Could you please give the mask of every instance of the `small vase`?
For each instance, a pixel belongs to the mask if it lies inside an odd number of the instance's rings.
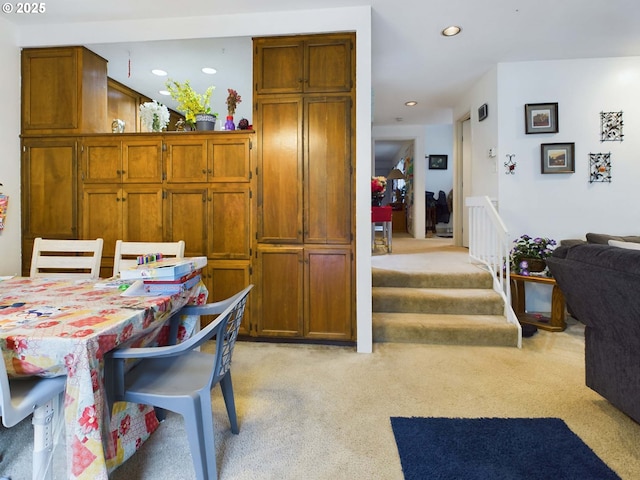
[[[235,130],[235,125],[233,121],[233,116],[230,115],[226,117],[225,130]]]
[[[536,258],[519,257],[517,263],[519,267],[523,261],[527,261],[527,266],[526,270],[529,272],[533,272],[536,273],[544,271],[546,267],[546,263],[544,259]]]
[[[161,132],[162,130],[162,128],[160,124],[160,120],[158,115],[157,114],[153,114],[152,126],[151,130],[153,131],[151,132]]]

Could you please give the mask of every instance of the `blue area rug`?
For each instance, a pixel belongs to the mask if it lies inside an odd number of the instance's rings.
[[[392,417],[391,422],[399,453],[405,480],[475,480],[526,480],[611,480],[619,478],[560,418],[482,418],[472,419],[446,418]]]

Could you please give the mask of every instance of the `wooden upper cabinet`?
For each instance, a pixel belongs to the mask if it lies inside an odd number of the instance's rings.
[[[254,39],[254,73],[256,94],[314,93],[349,92],[353,85],[353,72],[352,67],[355,63],[354,34],[336,34]]]
[[[258,148],[257,171],[258,205],[257,224],[258,242],[273,243],[303,243],[302,218],[303,212],[303,196],[302,123],[303,103],[300,97],[273,97],[260,98],[256,104],[256,122],[261,125],[257,137]]]
[[[207,139],[194,135],[182,136],[182,133],[179,138],[170,138],[166,139],[163,147],[166,160],[167,183],[175,183],[206,182],[208,174],[207,147]]]
[[[122,180],[122,143],[119,139],[96,137],[86,137],[82,139],[81,148],[81,161],[82,179],[85,184],[94,183],[120,183]]]
[[[208,141],[209,175],[209,181],[216,183],[241,182],[246,183],[250,181],[251,177],[251,154],[252,144],[251,140],[248,136],[235,134],[230,134]]]
[[[313,96],[305,100],[304,161],[304,203],[305,207],[304,226],[304,242],[322,244],[350,244],[352,236],[352,186],[351,163],[352,155],[351,96],[337,96],[319,97]]]
[[[123,140],[122,157],[122,179],[123,183],[153,183],[162,182],[163,178],[162,161],[162,140],[155,137],[150,137],[147,139],[142,138],[138,139],[128,138]]]
[[[38,134],[89,133],[110,132],[110,122],[107,118],[107,61],[84,47],[59,47],[54,48],[30,48],[22,50],[22,134]]]

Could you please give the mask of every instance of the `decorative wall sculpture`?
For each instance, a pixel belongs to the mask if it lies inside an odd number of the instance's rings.
[[[600,182],[611,182],[611,153],[589,153],[590,171],[590,176],[589,183]]]
[[[600,112],[601,122],[601,142],[608,141],[623,141],[623,132],[622,134],[623,126],[622,111],[618,112]]]

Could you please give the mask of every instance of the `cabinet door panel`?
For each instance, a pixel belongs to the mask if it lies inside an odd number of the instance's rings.
[[[207,179],[207,153],[206,140],[194,138],[177,140],[173,139],[166,141],[167,175],[167,182],[172,183],[205,182]]]
[[[161,152],[162,144],[160,138],[147,140],[127,140],[123,141],[123,167],[122,181],[126,183],[154,183],[162,181],[162,156]]]
[[[305,315],[305,336],[309,338],[317,338],[340,341],[352,340],[353,296],[352,289],[351,252],[350,248],[340,249],[319,249],[305,249],[305,290],[306,294]]]
[[[167,196],[165,206],[166,214],[165,219],[167,241],[185,240],[185,256],[205,256],[207,247],[206,238],[208,221],[207,220],[207,188],[193,187],[195,188],[171,189],[166,191]]]
[[[254,78],[256,78],[256,94],[302,93],[304,68],[303,55],[303,44],[300,40],[288,38],[290,39],[269,39],[267,44],[263,43],[263,39],[255,40],[254,71]]]
[[[349,92],[352,87],[351,83],[352,45],[351,39],[337,38],[326,36],[326,38],[319,37],[305,42],[305,82],[304,89],[305,93],[321,92],[325,93],[334,92]]]
[[[303,321],[303,247],[265,247],[258,249],[259,284],[254,288],[258,302],[255,311],[257,315],[257,335],[264,336],[298,337],[302,335]]]
[[[208,258],[250,259],[251,236],[250,201],[249,186],[244,184],[221,187],[210,190],[209,197],[211,202],[209,218],[211,219],[208,238]]]
[[[83,227],[82,238],[88,239],[103,238],[103,257],[113,257],[115,250],[115,244],[118,239],[123,239],[122,190],[117,184],[113,186],[95,186],[85,187],[83,191],[83,202],[82,209]]]
[[[207,267],[202,271],[203,280],[208,290],[208,294],[207,303],[215,302],[223,300],[237,293],[248,286],[251,282],[250,277],[249,262],[245,261],[209,261]],[[244,335],[250,335],[251,299],[252,296],[250,292],[239,334]],[[213,320],[213,316],[206,316],[201,319],[201,326],[205,326]]]
[[[67,141],[25,140],[22,168],[22,184],[23,232],[25,237],[77,238],[77,163],[75,138]]]
[[[306,243],[349,244],[351,240],[351,214],[352,210],[351,189],[351,97],[324,97],[308,99],[305,103],[305,237]]]
[[[302,243],[302,103],[300,99],[277,99],[259,100],[257,111],[261,128],[258,137],[259,146],[258,153],[258,241],[270,243]]]
[[[232,136],[229,138],[223,138],[209,141],[209,150],[210,162],[209,181],[214,182],[249,182],[250,178],[250,140],[245,137]]]
[[[97,139],[85,138],[82,144],[82,159],[83,179],[84,183],[117,183],[121,181],[122,171],[122,147],[119,141],[112,139]]]
[[[124,227],[123,236],[123,241],[144,242],[159,242],[163,241],[163,220],[162,216],[163,208],[163,192],[161,186],[133,186],[127,185],[123,187],[123,223]]]

